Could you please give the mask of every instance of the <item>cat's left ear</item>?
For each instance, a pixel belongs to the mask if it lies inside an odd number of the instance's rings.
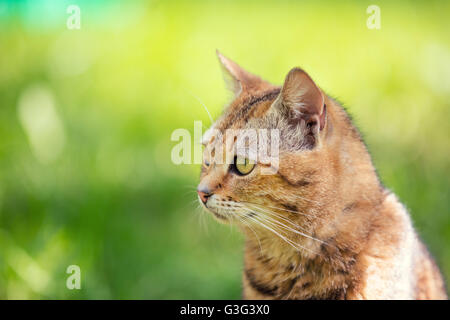
[[[326,107],[324,101],[324,96],[322,92],[306,72],[299,68],[294,68],[287,75],[279,96],[275,102],[287,115],[291,124],[299,123],[303,125],[308,132],[305,133],[315,135],[324,129],[326,122]]]
[[[262,89],[273,85],[263,80],[259,77],[247,71],[241,67],[236,63],[230,59],[221,54],[217,49],[216,52],[222,67],[225,80],[228,88],[233,92],[236,97],[240,95],[241,92],[246,91],[248,92]]]

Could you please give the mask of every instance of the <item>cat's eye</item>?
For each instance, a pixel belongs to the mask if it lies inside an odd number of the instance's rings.
[[[246,175],[250,173],[253,169],[255,167],[255,163],[246,158],[235,157],[234,166],[238,174],[242,175]]]

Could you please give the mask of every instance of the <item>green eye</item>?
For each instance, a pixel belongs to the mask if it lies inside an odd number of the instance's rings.
[[[238,173],[242,175],[246,175],[250,173],[253,169],[255,167],[255,163],[254,163],[249,160],[250,159],[237,157],[235,160],[235,167]]]

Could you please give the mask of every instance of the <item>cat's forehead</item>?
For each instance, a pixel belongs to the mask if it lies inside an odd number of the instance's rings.
[[[257,94],[246,95],[242,95],[236,98],[225,111],[221,118],[215,123],[215,128],[223,132],[228,129],[243,129],[256,128],[253,126],[257,126],[259,121],[269,109],[274,100],[276,99],[280,92],[280,88],[274,88],[269,91],[264,91]]]
[[[250,159],[254,161],[258,159],[258,144],[260,129],[272,129],[277,126],[266,115],[270,109],[272,104],[279,94],[279,89],[274,90],[242,99],[237,99],[226,109],[224,113],[204,134],[202,138],[202,144],[206,147],[205,152],[215,154],[219,149],[231,153],[234,155]]]
[[[278,93],[270,93],[244,101],[235,101],[227,108],[222,116],[203,134],[201,142],[205,146],[216,144],[225,138],[228,132],[234,134],[240,130],[259,129],[269,129],[272,127],[265,118],[265,115],[270,108]]]

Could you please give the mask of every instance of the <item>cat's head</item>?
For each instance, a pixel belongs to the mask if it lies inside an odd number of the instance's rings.
[[[305,220],[313,224],[322,206],[318,199],[326,198],[328,192],[332,192],[333,183],[326,182],[327,171],[332,170],[333,164],[326,146],[333,130],[327,106],[332,102],[313,81],[305,71],[295,67],[288,73],[281,87],[273,85],[246,71],[234,62],[218,53],[219,58],[230,88],[234,94],[234,99],[221,116],[204,135],[203,142],[205,147],[200,182],[197,189],[200,203],[221,222],[236,222],[243,226],[259,225],[261,221],[265,227],[275,229],[291,227],[288,222],[293,221],[300,223]],[[259,159],[251,159],[248,152],[239,153],[235,145],[237,140],[229,131],[237,132],[248,129],[260,129],[275,130],[279,137],[277,155],[277,163],[272,174],[266,174],[271,164]]]

